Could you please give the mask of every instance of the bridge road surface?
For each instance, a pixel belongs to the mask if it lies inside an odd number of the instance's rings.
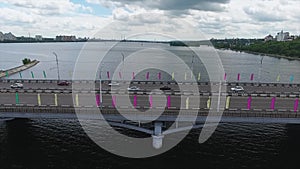
[[[49,93],[40,93],[40,100],[42,106],[55,106],[55,95],[57,95],[57,106],[70,106],[72,107],[77,104],[73,100],[71,93],[63,93],[59,94]],[[181,96],[174,95],[170,95],[170,108],[175,109],[186,108],[186,98],[189,97],[189,109],[198,108],[194,101],[196,96]],[[26,106],[38,106],[38,93],[18,93],[19,100],[19,104]],[[96,101],[95,94],[89,93],[78,93],[78,106],[96,107]],[[294,110],[294,103],[297,98],[285,97],[283,98],[277,97],[275,103],[275,109],[288,110]],[[251,109],[270,109],[272,97],[252,97]],[[248,101],[248,97],[238,96],[231,96],[230,99],[229,109],[247,109]],[[16,97],[15,93],[0,93],[0,106],[12,105],[16,104]],[[132,107],[134,104],[134,95],[130,95],[128,96],[124,95],[116,94],[116,106],[121,107],[126,107],[131,106],[125,101],[129,97]],[[163,95],[152,95],[153,99],[153,108],[164,108],[168,106],[166,104],[167,100],[167,96]],[[136,95],[136,104],[137,108],[149,108],[150,104],[148,95]],[[113,100],[111,95],[103,95],[103,107],[113,107]],[[200,96],[200,102],[199,104],[201,109],[207,108],[207,102],[210,96]]]
[[[244,87],[245,93],[289,93],[300,94],[299,87],[298,85],[290,86],[287,85],[289,84],[284,85],[270,86],[265,86],[265,84],[262,84],[258,86],[257,85],[253,86],[249,84],[245,86],[242,82],[240,85]],[[50,83],[46,81],[42,82],[23,82],[24,88],[24,90],[38,90],[36,89],[43,90],[60,90],[71,91],[72,89],[72,85],[66,86],[59,86],[55,83]],[[143,90],[150,91],[154,90],[166,85],[167,84],[155,84],[151,83],[145,84],[136,84],[136,82],[132,83],[134,84],[130,84],[130,86],[136,86],[140,88],[143,92]],[[75,83],[76,87],[81,89],[83,91],[90,91],[96,86],[95,90],[99,91],[99,84],[98,82],[93,84],[79,83]],[[103,90],[110,90],[108,89],[126,91],[128,86],[122,82],[120,82],[120,86],[112,86],[114,87],[109,86],[107,81],[103,82],[102,89]],[[0,81],[0,90],[5,90],[3,89],[11,90],[10,85],[14,83],[12,82],[6,82]],[[202,92],[209,92],[210,90],[210,85],[199,85],[199,91]],[[172,90],[179,91],[178,85],[176,84],[170,84],[166,86],[170,86]],[[235,86],[236,83],[232,83],[232,85],[230,85],[226,86],[227,90],[227,92],[231,92],[230,88]],[[183,85],[190,85],[189,83],[185,84],[184,82]]]

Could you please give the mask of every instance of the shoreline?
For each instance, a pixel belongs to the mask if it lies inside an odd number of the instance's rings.
[[[257,52],[247,51],[239,51],[242,52],[256,55],[265,56],[273,57],[281,59],[281,58],[291,60],[296,60],[300,61],[300,58],[297,58],[283,55],[273,54],[269,54]]]
[[[33,61],[25,65],[18,66],[10,69],[1,71],[0,74],[0,78],[6,77],[17,73],[28,69],[38,64],[40,62],[36,60],[33,60]]]
[[[217,48],[215,49],[222,50],[227,50],[237,52],[241,52],[251,54],[263,56],[266,56],[273,57],[281,59],[281,58],[289,60],[295,60],[300,61],[300,58],[298,58],[282,55],[274,54],[270,54],[257,52],[249,51],[235,50],[227,48]]]

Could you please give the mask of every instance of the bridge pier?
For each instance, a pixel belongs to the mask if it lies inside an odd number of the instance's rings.
[[[153,147],[156,149],[160,149],[162,147],[164,135],[162,133],[162,129],[163,123],[161,122],[154,122],[154,134],[152,135],[153,141]]]

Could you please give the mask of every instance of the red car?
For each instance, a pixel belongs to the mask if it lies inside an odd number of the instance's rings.
[[[66,81],[61,81],[57,83],[57,85],[62,86],[66,86],[70,85],[70,83]]]

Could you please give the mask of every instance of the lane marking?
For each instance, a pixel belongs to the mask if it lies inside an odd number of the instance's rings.
[[[54,94],[54,105],[57,106],[58,106],[58,103],[57,94]]]
[[[225,108],[228,109],[229,109],[230,105],[230,97],[229,95],[226,99],[226,104]]]
[[[17,91],[15,94],[16,105],[17,104],[19,104],[19,96]]]
[[[186,100],[186,109],[189,109],[189,97],[187,97]]]
[[[294,112],[297,112],[298,111],[299,99],[297,99],[299,98],[295,99],[294,106]]]
[[[76,107],[79,107],[79,97],[77,93],[75,96],[75,101]]]
[[[207,109],[210,109],[211,103],[211,98],[210,95],[207,101]]]
[[[38,104],[38,106],[41,106],[41,98],[40,94],[37,94]]]

